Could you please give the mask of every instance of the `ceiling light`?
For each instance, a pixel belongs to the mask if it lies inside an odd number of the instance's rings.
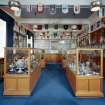
[[[94,12],[100,10],[101,4],[99,1],[100,0],[92,0],[91,3],[91,11]]]
[[[11,9],[11,10],[15,11],[19,11],[21,6],[20,2],[17,0],[9,0],[8,4]]]

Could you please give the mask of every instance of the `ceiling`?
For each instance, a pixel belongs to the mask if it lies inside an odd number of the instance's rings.
[[[88,5],[89,7],[90,3],[91,0],[19,0],[23,6],[25,3],[25,5],[29,4],[27,5],[35,5],[40,3],[45,5],[49,5],[53,4],[60,5],[66,4],[71,5],[77,4],[84,5]],[[0,4],[8,4],[8,1],[10,0],[0,0]],[[99,0],[101,1],[104,6],[105,4],[105,0]]]
[[[90,4],[91,0],[19,0],[19,1],[21,4],[22,11],[21,12],[21,18],[88,18],[91,14],[90,8]],[[49,9],[48,5],[54,5],[54,3],[57,7],[56,8],[56,14],[52,15],[49,13]],[[81,9],[80,10],[80,14],[76,15],[74,14],[73,10],[73,6],[77,4],[79,4]],[[44,6],[44,12],[42,14],[38,14],[37,11],[37,5],[39,4],[43,4]],[[66,5],[65,4],[69,5],[69,13],[65,14],[62,13],[62,5]],[[8,5],[8,1],[10,0],[0,0],[0,5]],[[27,12],[27,7],[25,6],[31,6],[31,12]],[[99,0],[101,1],[104,6],[105,4],[105,0]]]
[[[65,24],[87,24],[89,23],[88,19],[91,15],[90,8],[90,0],[19,0],[22,6],[21,7],[22,9],[21,14],[21,18],[18,19],[19,22],[22,23],[34,25],[35,24],[43,24],[41,25],[48,24],[59,24],[57,25],[62,24],[60,25]],[[81,10],[80,8],[80,13],[78,14],[74,14],[73,9],[73,5],[76,4],[80,4]],[[54,5],[54,4],[57,6],[56,10],[56,14],[53,14],[53,15],[49,13],[49,5]],[[62,5],[65,5],[63,4],[68,4],[69,6],[69,13],[65,14],[62,13]],[[39,14],[38,12],[37,14],[37,6],[38,4],[42,4],[44,5],[44,9],[43,13]],[[81,30],[80,30],[76,32],[71,31],[71,28],[69,31],[70,36],[67,36],[67,38],[72,36],[70,35],[77,35],[77,33],[83,31]],[[8,1],[10,0],[0,0],[0,5],[4,5],[8,6]],[[27,10],[26,6],[30,6],[32,7],[30,12],[28,11]],[[59,31],[56,32],[59,33]],[[53,33],[50,34],[53,35]],[[52,27],[51,30],[53,29]],[[64,29],[63,31],[65,31]],[[61,32],[60,34],[62,34]]]
[[[31,4],[31,5],[35,4],[33,5],[41,3],[45,5],[58,4],[56,5],[64,4],[75,5],[73,4],[80,3],[82,5],[89,5],[90,4],[90,0],[18,0],[22,3],[20,4],[26,4],[24,5]],[[0,0],[0,4],[8,4],[8,1],[10,0]]]
[[[90,1],[92,0],[19,0],[22,6],[21,16],[22,17],[17,20],[21,23],[34,24],[46,24],[44,23],[49,24],[68,24],[66,23],[71,24],[77,24],[75,23],[79,24],[81,23],[82,24],[87,24],[89,23],[88,19],[91,15],[90,8]],[[50,14],[48,9],[48,5],[53,5],[55,4],[57,5],[56,14],[52,15]],[[80,14],[74,14],[73,9],[73,5],[75,4],[80,4],[81,8],[80,10]],[[69,6],[69,13],[65,14],[62,13],[62,5],[64,4],[68,4]],[[37,13],[37,5],[39,4],[43,4],[44,6],[44,12],[40,14]],[[10,0],[0,0],[0,5],[8,5],[8,1]],[[27,11],[26,6],[30,6],[32,7],[30,12]],[[105,0],[101,0],[103,5],[105,5]]]

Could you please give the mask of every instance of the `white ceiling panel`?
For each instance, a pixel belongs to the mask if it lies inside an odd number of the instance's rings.
[[[31,4],[35,5],[41,3],[45,5],[55,4],[59,5],[64,4],[74,5],[75,4],[86,5],[90,5],[90,1],[92,0],[17,0],[21,2],[21,4],[25,4],[28,5],[26,4],[30,5],[29,4],[33,5]],[[9,0],[0,0],[0,4],[3,5],[1,4],[6,4],[7,5]],[[105,4],[105,0],[99,0],[101,1],[104,6]]]
[[[83,5],[90,5],[90,0],[18,0],[22,3],[20,4],[37,4],[41,3],[46,5],[51,4],[59,4],[57,5],[62,4],[67,4],[72,5],[80,3],[78,4]],[[10,0],[0,0],[0,4],[8,4],[8,1]]]

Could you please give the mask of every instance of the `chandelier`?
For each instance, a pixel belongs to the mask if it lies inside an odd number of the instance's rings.
[[[19,1],[17,0],[9,0],[8,4],[11,9],[11,10],[15,11],[19,11],[21,7],[21,5]]]

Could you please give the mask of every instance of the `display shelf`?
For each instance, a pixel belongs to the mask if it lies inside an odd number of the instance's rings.
[[[13,47],[20,48],[27,48],[27,42],[29,36],[30,38],[30,32],[32,36],[33,33],[31,29],[30,31],[25,25],[20,24],[15,21],[14,25],[13,34]]]
[[[14,31],[13,42],[13,47],[20,48],[26,48],[27,46],[27,35],[20,34],[19,32]]]
[[[104,36],[105,32],[105,27],[103,27],[97,30],[98,31],[92,32],[90,34],[90,43],[91,41],[90,46],[90,47],[95,48],[101,48],[105,49],[105,34]]]
[[[103,97],[103,50],[101,49],[82,48],[78,48],[78,49],[68,51],[67,54],[67,59],[66,57],[67,62],[66,67],[66,75],[71,87],[72,87],[73,90],[75,95],[77,96],[86,97]]]
[[[88,34],[83,34],[82,36],[78,36],[78,47],[82,48],[80,47],[86,47],[90,45],[90,35]]]

